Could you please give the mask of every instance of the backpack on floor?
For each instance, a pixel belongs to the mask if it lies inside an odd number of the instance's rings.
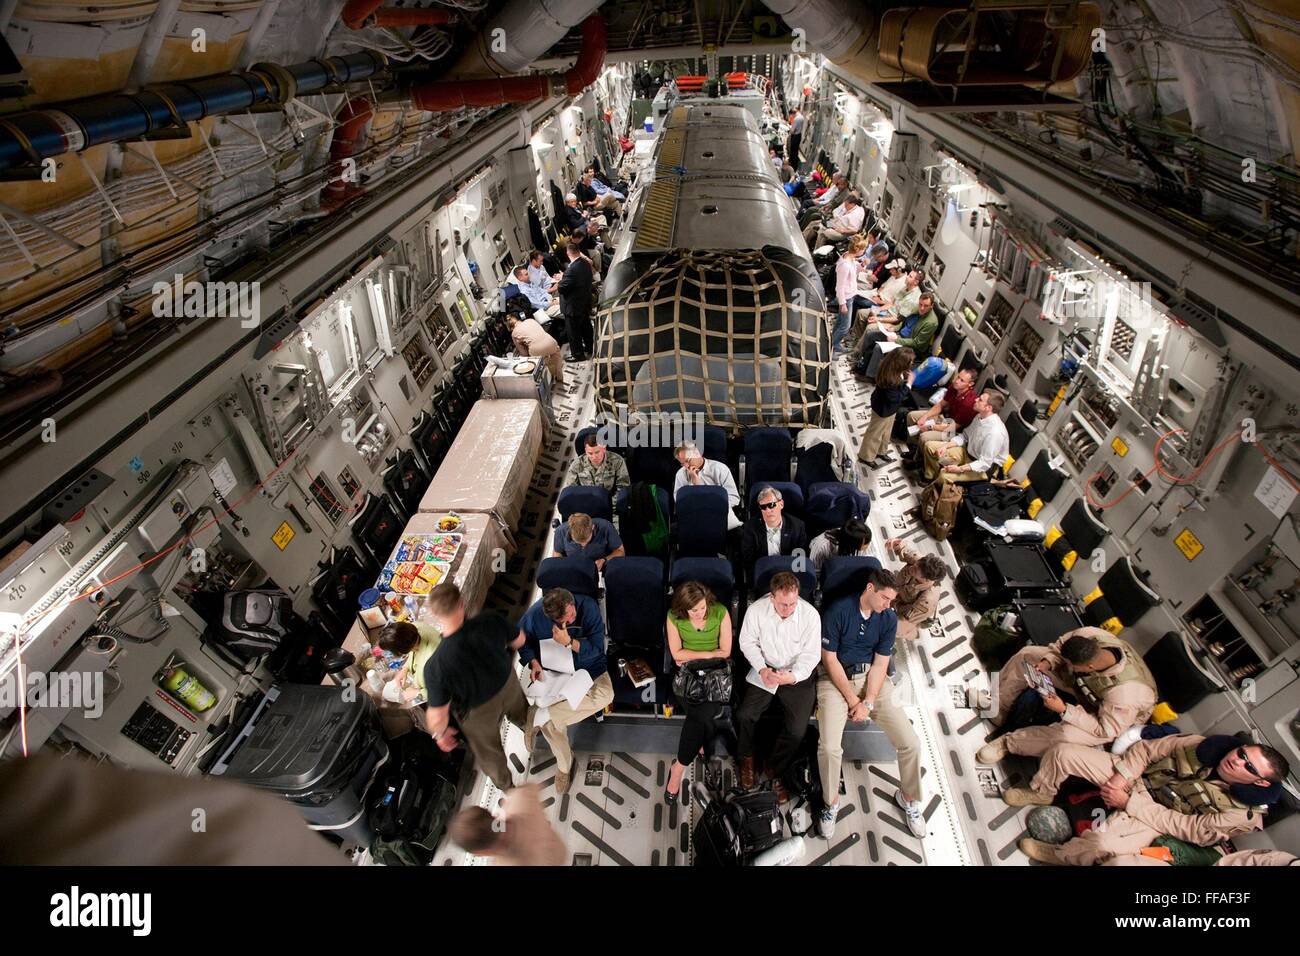
[[[432,861],[435,850],[456,807],[459,773],[464,754],[460,749],[444,754],[427,734],[413,730],[390,742],[390,760],[380,771],[367,794],[368,818],[374,837],[369,850],[375,862],[385,865],[427,866]]]
[[[694,866],[745,866],[757,855],[779,843],[783,836],[783,823],[776,794],[768,789],[749,791],[734,788],[720,798],[712,795],[701,785],[695,785],[693,791],[695,798],[704,808],[692,837],[694,849]]]
[[[988,567],[984,564],[976,562],[962,566],[955,580],[954,589],[959,600],[967,609],[979,612],[986,612],[997,603],[998,596],[994,591]]]
[[[814,816],[822,809],[823,793],[817,759],[817,753],[819,745],[819,733],[817,727],[810,724],[806,730],[804,738],[786,770],[783,776],[783,782],[791,796],[805,805]]]
[[[985,612],[978,621],[973,631],[972,640],[972,647],[979,660],[990,671],[1001,669],[1015,652],[1025,645],[1027,639],[1018,630],[1004,625],[1005,618],[1015,610],[1012,605],[1001,605]]]
[[[940,541],[946,540],[955,525],[964,493],[962,488],[959,484],[938,478],[929,485],[922,494],[920,505],[922,524],[931,536]]]
[[[256,659],[277,649],[288,633],[288,623],[293,613],[291,600],[285,592],[274,590],[229,591],[224,597],[220,630],[217,636],[220,644],[246,661]]]

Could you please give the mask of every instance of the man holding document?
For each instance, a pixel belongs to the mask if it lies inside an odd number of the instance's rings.
[[[535,719],[557,760],[556,791],[561,795],[567,793],[571,778],[572,754],[566,728],[602,711],[613,700],[614,692],[608,672],[605,651],[605,630],[598,604],[589,598],[557,587],[549,590],[524,614],[519,623],[520,659],[530,667],[532,682],[524,693],[538,709]],[[530,750],[534,731],[530,726],[527,738]]]
[[[771,577],[770,594],[755,601],[746,612],[740,633],[739,646],[751,667],[744,697],[736,713],[740,786],[749,789],[755,785],[754,732],[761,715],[776,701],[784,712],[784,726],[765,763],[779,801],[787,799],[780,779],[802,742],[817,698],[813,675],[821,656],[821,621],[816,609],[800,597],[798,579],[791,572],[780,572]]]

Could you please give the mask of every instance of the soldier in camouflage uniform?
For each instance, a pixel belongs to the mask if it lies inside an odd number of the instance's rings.
[[[607,446],[601,444],[596,433],[587,435],[584,454],[578,456],[571,465],[566,476],[566,485],[601,486],[613,496],[621,489],[628,487],[631,483],[626,463],[621,455],[608,451]]]
[[[1137,854],[1162,834],[1196,846],[1214,846],[1235,835],[1261,829],[1269,806],[1279,800],[1289,767],[1285,758],[1271,747],[1247,743],[1228,735],[1172,735],[1156,739],[1138,741],[1121,756],[1078,744],[1062,744],[1046,752],[1031,788],[1014,788],[1004,792],[1005,801],[1014,806],[1051,803],[1060,785],[1072,775],[1097,785],[1110,812],[1096,826],[1059,847],[1026,837],[1020,841],[1020,849],[1036,861],[1067,865],[1096,865],[1117,856]]]

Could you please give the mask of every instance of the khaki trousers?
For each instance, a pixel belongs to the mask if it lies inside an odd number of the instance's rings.
[[[858,459],[865,462],[870,461],[889,451],[891,444],[891,435],[895,417],[877,415],[873,410],[871,419],[868,425],[857,455]]]
[[[557,346],[554,351],[546,353],[544,357],[546,366],[550,374],[555,385],[559,387],[564,387],[564,364],[561,349]]]
[[[513,784],[501,738],[501,721],[504,716],[522,730],[526,729],[528,706],[519,681],[512,671],[501,690],[487,701],[468,711],[459,720],[460,729],[477,764],[499,789],[507,791]]]
[[[1096,827],[1056,848],[1059,862],[1069,865],[1096,865],[1117,857],[1137,854],[1160,835],[1159,831],[1135,819],[1123,811],[1110,811]],[[1079,777],[1099,786],[1110,779],[1120,758],[1098,749],[1074,744],[1063,744],[1046,751],[1031,785],[1033,789],[1042,793],[1054,795],[1062,783],[1070,776]],[[1150,801],[1150,797],[1138,785],[1129,797],[1131,801]]]
[[[923,448],[929,441],[948,441],[955,432],[955,428],[951,427],[953,423],[949,422],[949,429],[933,429],[919,432],[914,440]],[[908,412],[907,419],[909,426],[917,426],[928,409]]]
[[[549,706],[549,721],[541,727],[541,732],[556,758],[558,771],[567,773],[572,765],[573,757],[567,734],[568,727],[600,712],[613,701],[614,693],[610,676],[606,673],[599,677],[576,707],[571,707],[565,699]]]
[[[817,696],[819,731],[818,764],[824,800],[830,805],[837,804],[843,755],[843,734],[848,721],[848,703],[828,677],[818,677]],[[879,693],[871,719],[877,723],[898,752],[899,775],[904,796],[919,801],[921,794],[919,741],[897,698],[897,690],[887,677]],[[860,700],[864,694],[867,673],[849,678]]]
[[[941,476],[946,482],[966,482],[985,479],[987,476],[983,473],[968,469],[953,473],[941,472],[942,467],[949,464],[963,465],[970,461],[963,446],[949,448],[940,453],[937,449],[941,441],[930,441],[923,444],[924,452],[925,476],[930,482]]]
[[[898,640],[909,641],[915,640],[919,634],[919,626],[911,621],[900,618],[897,620],[896,631],[896,637]]]

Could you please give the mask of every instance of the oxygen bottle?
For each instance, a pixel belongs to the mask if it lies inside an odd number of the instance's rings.
[[[179,665],[167,669],[161,686],[196,713],[200,713],[212,707],[216,701],[216,697],[195,677]]]

